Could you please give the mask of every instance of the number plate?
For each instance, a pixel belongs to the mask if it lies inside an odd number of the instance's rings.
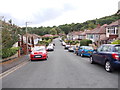
[[[88,51],[88,53],[93,53],[90,51]]]
[[[43,56],[35,56],[35,58],[41,58]]]

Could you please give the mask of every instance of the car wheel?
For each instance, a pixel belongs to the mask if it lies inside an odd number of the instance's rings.
[[[80,56],[83,57],[83,54],[81,52]]]
[[[78,52],[76,52],[77,57],[78,56]]]
[[[106,61],[105,66],[105,70],[108,72],[112,72],[113,70],[112,66],[111,65],[110,61]]]
[[[90,63],[93,64],[95,63],[92,56],[90,58]]]

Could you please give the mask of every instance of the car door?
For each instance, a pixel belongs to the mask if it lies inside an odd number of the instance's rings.
[[[102,51],[103,46],[101,46],[96,50],[94,50],[92,56],[95,62],[100,63],[99,59],[100,55],[99,53]]]
[[[105,61],[107,55],[108,55],[110,50],[110,46],[108,45],[103,45],[101,49],[98,53],[98,58],[97,56],[98,62],[98,63],[102,64],[103,66]]]

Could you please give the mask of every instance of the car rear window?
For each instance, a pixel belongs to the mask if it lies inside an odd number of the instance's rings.
[[[93,50],[93,48],[91,47],[85,47],[85,49],[89,50]]]
[[[120,46],[115,46],[115,52],[120,52]]]

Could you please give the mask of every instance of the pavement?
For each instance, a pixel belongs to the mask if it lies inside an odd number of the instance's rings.
[[[2,87],[5,88],[118,88],[118,72],[116,71],[112,73],[109,73],[104,70],[103,66],[96,64],[90,64],[89,59],[88,57],[83,57],[77,56],[73,53],[69,52],[66,50],[64,50],[64,47],[60,45],[59,39],[55,39],[54,41],[56,46],[55,47],[55,51],[51,52],[48,52],[48,60],[33,61],[28,63],[20,68],[17,69],[13,72],[6,76],[2,78]],[[27,58],[29,57],[27,56],[26,56]],[[23,59],[24,61],[24,58]]]
[[[30,60],[29,57],[29,55],[21,55],[23,56],[13,58],[9,60],[9,59],[4,60],[4,62],[0,63],[0,64],[2,67],[2,72],[4,72],[22,63]]]

